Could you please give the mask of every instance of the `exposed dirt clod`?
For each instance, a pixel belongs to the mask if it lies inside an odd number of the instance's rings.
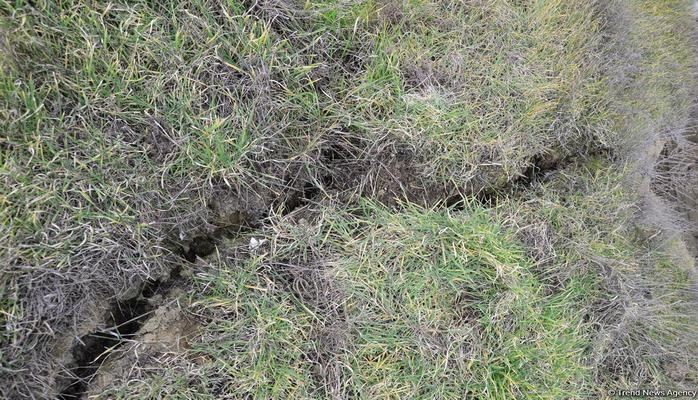
[[[188,340],[196,332],[197,324],[183,311],[186,307],[185,293],[180,288],[175,288],[164,295],[157,295],[151,299],[151,304],[157,305],[142,322],[140,327],[128,342],[123,344],[118,352],[111,353],[97,371],[89,387],[89,395],[97,395],[103,393],[108,387],[128,378],[134,365],[146,364],[167,353],[180,353],[190,347]]]
[[[83,399],[88,392],[99,393],[99,389],[118,376],[128,375],[114,373],[120,364],[116,360],[123,360],[138,347],[142,355],[167,350],[174,346],[179,349],[184,337],[194,329],[195,324],[183,315],[180,303],[183,293],[178,287],[182,278],[178,270],[174,270],[167,279],[146,282],[134,296],[117,301],[110,305],[97,330],[74,340],[67,357],[70,361],[65,366],[72,376],[58,395],[59,400]]]

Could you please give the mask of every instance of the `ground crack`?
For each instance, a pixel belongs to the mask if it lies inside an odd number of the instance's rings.
[[[140,329],[146,321],[150,318],[157,307],[151,300],[155,295],[166,295],[174,285],[181,277],[177,269],[171,272],[169,278],[165,280],[154,280],[145,282],[138,295],[115,302],[111,305],[104,318],[106,328],[100,329],[79,338],[73,346],[71,352],[73,359],[73,366],[70,370],[73,376],[72,380],[58,395],[57,400],[76,400],[85,398],[91,381],[96,376],[101,365],[110,354],[116,351],[127,342],[138,335]]]

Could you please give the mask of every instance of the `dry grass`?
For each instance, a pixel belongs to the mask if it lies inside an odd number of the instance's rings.
[[[695,377],[675,366],[693,364],[692,271],[680,269],[650,237],[667,219],[633,230],[642,197],[632,194],[635,188],[681,199],[681,183],[692,180],[690,148],[681,138],[693,104],[694,59],[689,1],[473,1],[469,2],[383,1],[129,2],[0,2],[0,161],[0,323],[0,392],[9,397],[55,398],[71,374],[68,351],[78,338],[98,329],[108,303],[136,297],[143,285],[179,270],[193,273],[190,311],[202,325],[189,351],[143,359],[104,396],[122,398],[437,398],[589,397],[616,386],[695,384]],[[219,247],[207,260],[185,261],[181,255],[201,237],[215,239]],[[657,156],[668,139],[677,150],[656,167]],[[471,195],[486,192],[496,200],[478,205]],[[247,245],[252,237],[269,241],[254,252]],[[639,149],[655,144],[654,155]]]

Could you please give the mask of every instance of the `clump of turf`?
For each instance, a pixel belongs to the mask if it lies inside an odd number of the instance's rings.
[[[208,288],[198,304],[199,311],[210,318],[203,340],[194,352],[200,363],[194,390],[212,396],[219,392],[238,397],[344,398],[353,396],[377,398],[447,398],[464,396],[504,398],[527,395],[573,398],[588,394],[591,370],[584,362],[585,350],[590,344],[589,326],[583,322],[586,298],[595,294],[590,279],[576,278],[555,294],[545,294],[531,269],[533,265],[513,236],[478,205],[469,205],[462,211],[432,210],[409,206],[399,214],[375,203],[364,203],[360,209],[336,213],[337,209],[316,210],[313,220],[286,219],[287,232],[277,234],[275,242],[243,263],[231,257],[212,262],[220,273],[201,275],[202,283]],[[121,396],[147,397],[156,395],[148,385],[119,386]],[[302,241],[308,257],[304,261],[297,250],[286,251]],[[170,380],[175,376],[163,371]]]
[[[591,279],[594,294],[585,298],[586,310],[585,320],[593,333],[585,358],[588,366],[592,368],[598,395],[609,389],[632,389],[638,387],[665,387],[690,388],[696,377],[691,373],[698,362],[693,349],[698,343],[693,327],[698,323],[698,316],[694,310],[697,299],[693,290],[698,280],[693,265],[679,262],[664,250],[668,247],[656,238],[649,239],[637,206],[642,193],[630,192],[625,179],[628,173],[605,161],[596,160],[585,164],[576,164],[562,170],[551,181],[539,183],[522,199],[505,203],[496,210],[524,243],[528,253],[535,261],[534,272],[540,279],[544,292],[555,292],[579,279]]]

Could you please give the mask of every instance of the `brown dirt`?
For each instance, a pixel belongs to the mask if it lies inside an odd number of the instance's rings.
[[[185,313],[187,305],[186,294],[179,288],[173,290],[164,297],[157,296],[150,300],[160,305],[152,312],[152,316],[143,324],[135,335],[117,351],[110,353],[104,362],[99,368],[89,387],[88,396],[94,396],[99,395],[112,385],[117,386],[124,383],[131,375],[134,367],[143,367],[154,362],[160,357],[168,353],[180,353],[190,348],[188,340],[197,332],[198,324]]]
[[[138,283],[118,301],[110,302],[106,300],[94,305],[88,313],[83,315],[76,336],[63,336],[58,338],[52,355],[63,365],[64,373],[56,379],[55,387],[59,390],[57,398],[61,400],[83,399],[86,393],[99,392],[122,372],[121,378],[129,377],[125,366],[132,368],[142,357],[153,357],[166,352],[181,351],[187,347],[186,340],[196,329],[197,324],[184,313],[187,305],[183,290],[183,270],[178,269],[151,281]]]

